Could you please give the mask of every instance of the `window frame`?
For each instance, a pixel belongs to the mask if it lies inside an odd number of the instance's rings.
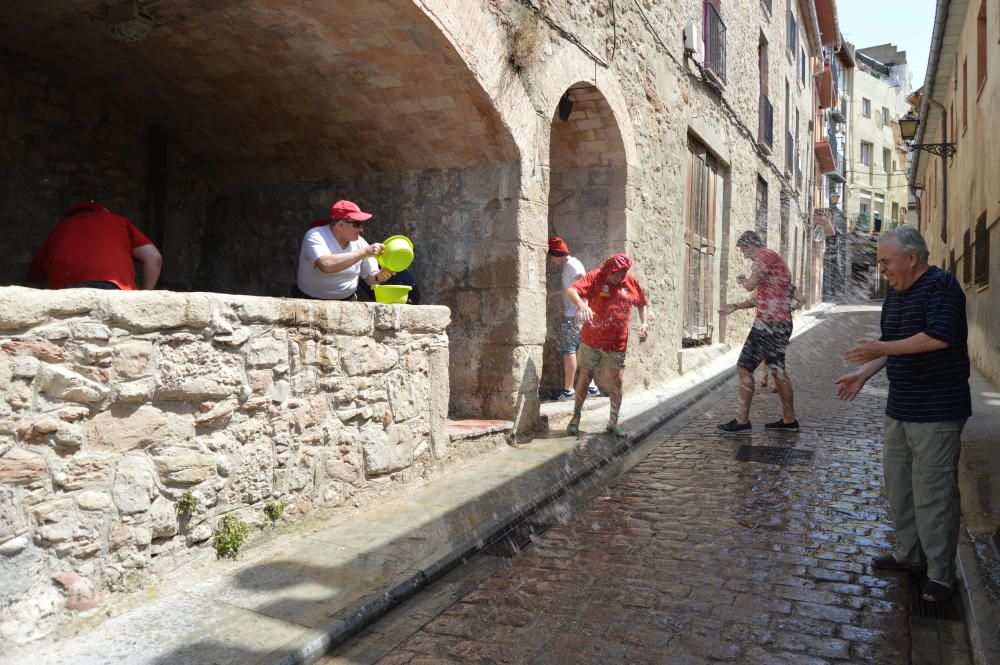
[[[861,104],[861,112],[863,117],[870,118],[872,117],[871,112],[871,100],[866,98],[862,97]]]
[[[874,145],[870,142],[863,141],[860,141],[859,158],[861,165],[871,168],[873,159],[873,151]],[[866,145],[868,149],[868,162],[865,161],[865,149]]]

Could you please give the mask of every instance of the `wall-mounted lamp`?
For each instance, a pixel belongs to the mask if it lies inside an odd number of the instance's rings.
[[[829,201],[831,206],[837,206],[840,200],[840,194],[836,192],[829,192]]]
[[[919,124],[919,118],[911,112],[910,112],[900,118],[899,121],[901,136],[910,151],[919,150],[923,150],[942,157],[951,157],[957,152],[956,143],[940,143],[920,144],[912,143],[915,137]]]

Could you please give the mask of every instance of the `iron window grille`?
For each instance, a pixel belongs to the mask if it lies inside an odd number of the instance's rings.
[[[722,82],[726,83],[726,27],[711,0],[704,0],[704,23],[703,27],[705,55],[704,60],[704,67]]]
[[[785,142],[785,168],[788,175],[792,175],[794,171],[794,155],[795,151],[794,140],[791,133],[786,131]]]

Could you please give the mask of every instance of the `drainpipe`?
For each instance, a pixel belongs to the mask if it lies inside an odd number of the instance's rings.
[[[945,27],[951,0],[937,0],[934,25],[929,53],[929,59],[923,87],[924,91],[918,113],[919,118],[918,129],[914,142],[918,144],[923,143],[923,141],[930,101],[932,95],[939,63]],[[916,151],[910,167],[908,177],[911,190],[915,182],[921,155],[920,151]]]

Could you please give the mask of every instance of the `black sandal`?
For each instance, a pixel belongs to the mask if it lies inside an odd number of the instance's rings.
[[[934,603],[942,602],[948,600],[952,595],[954,590],[953,587],[941,582],[929,580],[923,589],[922,596],[923,600]]]
[[[878,557],[874,557],[871,562],[873,569],[892,570],[918,572],[925,570],[927,566],[925,562],[898,561],[892,552]]]

